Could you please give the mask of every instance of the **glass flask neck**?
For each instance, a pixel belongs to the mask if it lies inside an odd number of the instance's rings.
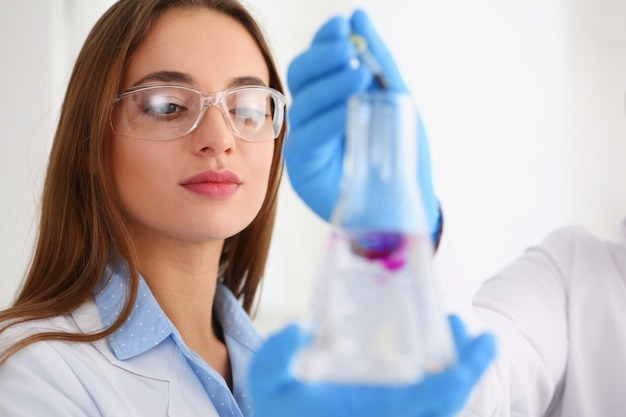
[[[412,96],[408,94],[382,91],[356,95],[349,100],[346,145],[344,161],[344,179],[339,200],[331,218],[331,222],[335,228],[352,235],[374,234],[393,238],[394,234],[406,234],[417,235],[428,234],[417,177],[417,110]]]

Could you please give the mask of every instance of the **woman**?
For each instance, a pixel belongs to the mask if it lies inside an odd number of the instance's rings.
[[[19,415],[26,403],[7,397],[12,392],[19,392],[20,376],[44,360],[51,374],[37,377],[39,394],[27,407],[40,407],[55,416],[55,408],[80,410],[84,415],[160,415],[168,401],[146,393],[161,387],[173,371],[180,374],[170,390],[169,409],[209,411],[213,404],[233,412],[249,406],[243,390],[245,366],[261,341],[236,301],[241,298],[244,310],[250,311],[265,264],[276,208],[276,196],[282,169],[283,113],[284,99],[278,73],[260,29],[239,3],[218,1],[142,1],[117,2],[95,25],[78,58],[67,91],[51,155],[43,194],[41,223],[37,247],[28,276],[13,306],[0,314],[10,346],[1,359],[6,362],[0,373],[0,415]],[[201,375],[202,385],[181,384],[195,375]],[[190,367],[182,367],[180,351],[189,356]],[[53,343],[67,340],[93,343],[82,348],[76,343]],[[50,361],[53,352],[64,357],[62,361]],[[101,317],[105,327],[89,325]],[[150,360],[172,364],[151,367]],[[124,326],[133,326],[127,340]],[[197,395],[204,388],[210,395]]]
[[[290,394],[254,390],[252,399],[247,393],[247,368],[262,341],[248,317],[265,264],[276,210],[276,197],[282,170],[283,116],[285,101],[276,67],[259,27],[245,9],[234,0],[121,0],[110,8],[94,26],[78,58],[70,80],[50,158],[44,190],[38,242],[30,270],[14,304],[0,315],[0,415],[21,416],[98,415],[192,415],[251,416],[251,399],[260,404],[255,414],[260,417],[273,412],[262,407],[269,401],[294,415],[303,403],[292,403]],[[273,373],[288,372],[288,365],[273,357],[270,342],[260,364],[275,364],[268,373],[252,373],[250,385],[267,387]],[[456,399],[464,399],[490,356],[475,366],[475,374],[459,383]],[[313,408],[329,395],[293,381]],[[350,398],[329,405],[331,412],[350,410]],[[467,348],[473,366],[477,355]]]

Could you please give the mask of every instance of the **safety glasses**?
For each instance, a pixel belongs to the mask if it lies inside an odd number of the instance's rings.
[[[111,115],[111,126],[114,134],[141,139],[165,141],[179,139],[194,131],[198,126],[209,108],[214,106],[219,109],[233,133],[244,140],[252,142],[269,141],[277,138],[284,122],[285,96],[273,88],[262,86],[243,86],[212,93],[203,92],[190,87],[174,85],[150,85],[121,92],[115,99]]]

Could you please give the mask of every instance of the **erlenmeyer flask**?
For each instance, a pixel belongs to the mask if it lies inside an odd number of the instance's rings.
[[[455,352],[449,325],[438,304],[434,289],[431,265],[433,246],[425,218],[421,195],[417,180],[417,111],[412,97],[406,94],[382,91],[358,95],[350,98],[342,191],[331,220],[333,230],[318,278],[315,284],[311,315],[312,340],[296,360],[296,372],[302,379],[341,382],[381,384],[402,384],[417,381],[425,371],[435,372],[455,361]]]

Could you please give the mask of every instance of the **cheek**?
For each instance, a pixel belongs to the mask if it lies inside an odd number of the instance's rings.
[[[153,182],[155,178],[163,177],[162,175],[155,171],[165,164],[159,164],[160,158],[156,155],[151,154],[151,147],[141,146],[143,141],[133,140],[126,138],[114,137],[113,141],[112,156],[112,172],[118,205],[121,211],[128,212],[132,212],[141,207],[141,202],[154,191],[154,186]]]
[[[115,187],[115,192],[118,204],[120,209],[124,209],[122,201],[125,200],[124,196],[128,194],[127,188],[132,184],[128,181],[136,176],[133,173],[133,165],[131,161],[132,156],[121,138],[115,137],[114,136],[111,154],[111,164],[113,183]]]
[[[249,178],[250,192],[248,202],[249,208],[257,213],[261,208],[267,194],[270,174],[271,170],[273,153],[273,146],[269,146],[265,143],[256,143],[255,145],[263,145],[254,150],[254,147],[246,152],[245,164],[247,168],[247,177]]]
[[[254,167],[256,178],[258,178],[259,185],[263,190],[263,194],[265,194],[268,186],[272,163],[273,157],[273,153],[274,147],[272,141],[269,146],[264,146],[261,152],[257,152],[257,156],[254,161]],[[263,143],[263,145],[268,145],[268,144]],[[262,188],[260,185],[262,182]]]

